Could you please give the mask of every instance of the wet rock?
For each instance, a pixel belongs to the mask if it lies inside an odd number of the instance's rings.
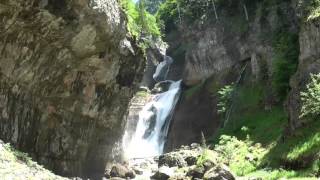
[[[111,169],[106,169],[104,175],[105,178],[111,178],[110,171],[111,173]]]
[[[197,161],[197,157],[193,156],[189,156],[185,158],[186,163],[187,161],[188,166],[196,165]]]
[[[117,177],[126,178],[127,176],[130,172],[130,170],[126,167],[120,164],[117,164],[113,166],[110,172],[110,176],[113,177]]]
[[[162,166],[152,177],[151,175],[151,179],[158,180],[167,180],[174,175],[174,169],[166,166]]]
[[[211,169],[204,174],[203,179],[206,180],[235,180],[235,177],[231,172],[227,166],[223,165],[222,166],[218,166]]]
[[[135,171],[131,170],[129,170],[125,175],[126,178],[134,179],[136,176]]]
[[[160,156],[159,158],[159,162],[158,163],[161,168],[161,166],[178,167],[186,167],[187,165],[187,164],[182,155],[178,153],[168,153],[170,154],[165,154]]]
[[[158,83],[157,83],[153,89],[152,89],[151,93],[154,94],[158,94],[169,90],[169,88],[172,83],[172,81],[163,81]]]
[[[200,167],[195,166],[189,170],[187,174],[187,176],[194,178],[203,178],[203,176],[205,172],[205,171],[204,167],[200,166]]]
[[[148,128],[145,132],[143,136],[144,139],[147,139],[154,131],[156,125],[157,115],[157,108],[153,105],[152,104],[148,110],[149,111],[151,115],[146,119],[144,119],[144,121],[146,124],[146,125]]]

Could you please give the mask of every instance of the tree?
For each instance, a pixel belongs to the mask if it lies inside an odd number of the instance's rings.
[[[300,118],[308,117],[315,118],[319,117],[320,113],[320,74],[311,74],[311,81],[307,86],[306,90],[303,92],[301,92],[301,97],[302,105]]]
[[[147,11],[151,14],[156,14],[156,13],[158,10],[160,6],[165,0],[145,0],[145,7]]]
[[[142,34],[146,34],[151,35],[156,37],[160,36],[160,31],[155,17],[146,11],[145,6],[145,0],[141,0],[135,5],[132,0],[121,0],[122,9],[123,8],[127,15],[128,21],[128,27],[129,31],[133,36],[138,37]]]

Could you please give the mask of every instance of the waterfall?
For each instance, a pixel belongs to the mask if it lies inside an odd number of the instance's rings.
[[[164,60],[160,63],[159,64],[157,67],[155,72],[153,76],[154,80],[158,82],[165,81],[167,78],[168,73],[170,69],[170,65],[173,63],[173,59],[169,56],[164,55]]]
[[[123,141],[123,149],[125,158],[128,159],[140,158],[149,157],[160,155],[163,153],[163,150],[167,136],[174,109],[180,96],[180,91],[181,81],[172,82],[172,83],[167,91],[153,96],[151,101],[144,106],[142,110],[139,114],[139,118],[137,126],[134,134],[130,141],[131,142],[127,142]]]

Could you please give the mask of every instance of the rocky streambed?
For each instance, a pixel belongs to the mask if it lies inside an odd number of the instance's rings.
[[[235,177],[228,167],[218,161],[218,153],[214,151],[202,147],[198,144],[193,144],[190,146],[182,146],[178,149],[172,152],[159,156],[140,159],[132,159],[128,161],[121,164],[114,164],[111,168],[107,169],[105,175],[105,179],[138,179],[145,180],[143,179],[166,180],[202,179],[207,180],[231,180],[235,179]]]

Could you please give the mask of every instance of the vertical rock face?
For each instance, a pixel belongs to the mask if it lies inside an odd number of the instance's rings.
[[[191,20],[184,16],[181,24],[176,24],[176,28],[169,32],[166,40],[169,46],[168,54],[173,57],[175,61],[169,75],[171,79],[177,78],[182,78],[185,84],[193,89],[189,89],[184,94],[190,98],[182,98],[173,119],[168,141],[166,149],[170,150],[178,147],[182,144],[192,143],[192,141],[199,141],[201,137],[201,130],[206,135],[213,135],[219,127],[220,118],[217,113],[217,90],[225,85],[233,83],[238,79],[242,68],[247,64],[247,70],[251,76],[247,80],[251,83],[263,83],[269,86],[271,83],[275,53],[273,47],[273,39],[278,30],[285,24],[288,31],[296,34],[299,30],[299,26],[294,9],[290,2],[285,1],[277,3],[273,5],[267,5],[261,2],[251,2],[247,4],[249,15],[249,20],[246,19],[242,6],[239,1],[228,1],[235,2],[231,5],[221,5],[218,9],[219,19],[218,21],[208,13],[195,20]],[[273,93],[270,89],[270,100]],[[194,89],[202,89],[195,93]]]
[[[0,65],[0,138],[13,144],[18,148],[31,154],[35,159],[50,169],[62,175],[73,176],[90,176],[104,171],[105,165],[110,156],[113,143],[120,137],[123,116],[126,112],[128,102],[132,95],[132,89],[140,80],[141,76],[139,72],[143,72],[144,59],[140,50],[126,38],[126,24],[117,0],[77,0],[73,1],[61,0],[5,0],[0,2]]]
[[[291,80],[290,84],[292,89],[289,95],[287,102],[287,108],[289,116],[290,128],[292,131],[301,125],[301,120],[300,122],[299,117],[301,110],[301,106],[300,92],[305,90],[306,86],[310,81],[310,74],[313,73],[315,74],[320,73],[320,30],[319,25],[320,27],[320,22],[319,17],[317,20],[311,21],[303,24],[300,32],[300,53],[298,70]]]
[[[295,33],[298,32],[298,26],[296,23],[297,19],[293,8],[289,2],[282,2],[275,5],[271,5],[267,7],[262,3],[247,3],[250,16],[248,22],[245,17],[242,6],[239,2],[235,1],[235,5],[226,6],[219,7],[219,22],[206,13],[201,19],[194,20],[190,25],[189,19],[185,18],[182,24],[177,25],[177,28],[168,33],[166,41],[170,44],[169,55],[176,60],[172,71],[180,71],[180,76],[187,85],[194,85],[212,76],[220,78],[223,81],[230,70],[233,70],[235,66],[239,66],[245,61],[253,61],[250,63],[253,73],[257,78],[260,72],[270,77],[272,74],[272,62],[274,54],[272,36],[283,24],[287,24],[288,30]],[[259,71],[260,68],[265,68],[264,72]],[[177,72],[171,72],[171,74],[177,74]]]

